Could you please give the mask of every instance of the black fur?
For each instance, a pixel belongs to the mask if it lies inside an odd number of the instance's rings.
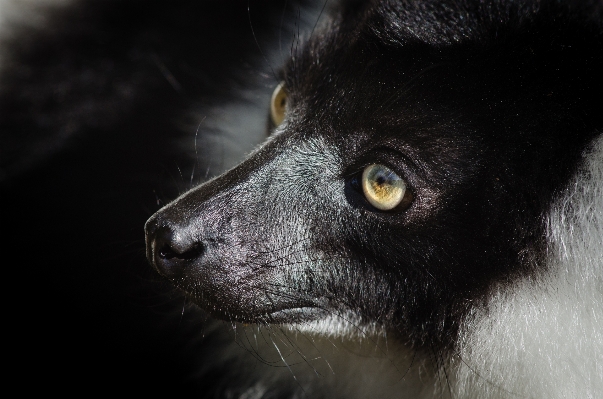
[[[325,312],[343,315],[348,309],[365,320],[375,321],[414,347],[454,351],[460,321],[486,301],[494,285],[545,272],[545,215],[575,173],[583,151],[603,126],[601,100],[603,58],[599,7],[552,2],[408,2],[380,1],[346,7],[291,57],[282,74],[290,95],[288,123],[268,144],[237,168],[181,197],[147,223],[148,256],[160,271],[192,295],[192,299],[220,318],[250,323],[299,322],[322,317]],[[406,179],[416,199],[409,209],[397,214],[377,212],[352,185],[353,178],[369,163],[384,163]],[[318,137],[342,152],[341,163],[305,165],[310,171],[333,168],[324,187],[345,188],[347,205],[322,193],[314,178],[289,171],[298,165],[277,160],[279,155]],[[309,228],[302,246],[280,236],[294,234],[296,222]],[[314,312],[273,316],[278,309],[314,307]],[[320,270],[311,262],[312,257],[336,259]],[[273,288],[275,281],[285,286]]]
[[[316,2],[304,25],[305,1],[200,1],[86,0],[24,12],[20,22],[0,28],[0,193],[4,239],[7,342],[11,347],[9,384],[26,377],[36,389],[81,395],[83,389],[94,393],[215,397],[317,397],[352,396],[343,388],[368,385],[371,360],[385,345],[368,337],[366,324],[376,323],[390,349],[398,344],[413,349],[405,366],[390,362],[398,382],[417,375],[425,388],[434,368],[440,395],[456,392],[447,361],[457,353],[463,320],[486,308],[489,297],[523,279],[537,283],[549,272],[546,218],[554,201],[567,195],[587,149],[602,130],[603,4],[599,1],[366,1]],[[339,384],[329,391],[311,387],[326,377],[313,369],[312,357],[291,343],[297,337],[314,345],[314,334],[281,331],[281,323],[302,327],[327,314],[351,323],[359,336],[349,339],[371,348],[356,371],[336,375]],[[290,95],[286,126],[275,129],[268,143],[237,168],[183,195],[147,221],[148,256],[160,272],[186,293],[186,299],[157,282],[145,262],[140,227],[168,199],[231,165],[236,153],[249,152],[263,134],[271,90],[283,79]],[[397,214],[378,212],[367,203],[356,184],[363,167],[378,160],[406,178],[415,201]],[[334,339],[316,358],[346,359],[349,341]],[[300,352],[301,364],[313,374],[306,381],[282,348]],[[484,370],[474,369],[477,378],[511,398],[517,391],[486,379]],[[274,361],[255,349],[258,340],[283,339],[273,345]],[[224,322],[210,323],[204,314],[186,305],[190,299]],[[228,121],[244,119],[245,138],[234,136]],[[392,396],[418,394],[395,385]],[[375,378],[373,387],[387,386],[385,379]],[[304,311],[273,311],[303,305]],[[256,323],[266,328],[245,327],[236,322]],[[244,363],[255,356],[263,365]],[[348,320],[348,310],[362,318]]]

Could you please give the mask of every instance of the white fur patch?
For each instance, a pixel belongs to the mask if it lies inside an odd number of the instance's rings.
[[[316,320],[310,322],[297,324],[293,326],[284,326],[286,328],[303,333],[313,334],[317,334],[325,337],[338,338],[344,337],[348,339],[362,340],[368,337],[376,337],[380,336],[385,337],[387,333],[376,323],[366,323],[362,320],[353,312],[347,312],[346,314],[338,315],[331,315],[327,317]]]
[[[459,355],[452,361],[458,368],[454,376],[454,392],[456,397],[471,398],[523,397],[531,398],[603,398],[603,138],[599,138],[585,158],[583,169],[568,188],[566,193],[554,206],[548,218],[549,234],[549,259],[547,273],[536,281],[527,279],[510,289],[500,290],[494,294],[486,311],[473,315],[464,326]]]

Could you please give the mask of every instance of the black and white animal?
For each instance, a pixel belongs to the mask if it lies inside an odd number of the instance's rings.
[[[236,163],[228,151],[247,151],[267,133],[270,137],[239,166],[175,199],[147,222],[148,257],[160,273],[218,320],[194,333],[202,336],[198,370],[204,396],[232,398],[603,398],[603,137],[603,5],[600,0],[386,1],[275,1],[0,0],[0,184],[4,224],[11,232],[2,245],[21,259],[5,275],[6,281],[25,282],[31,306],[14,306],[21,318],[6,317],[18,337],[20,360],[33,363],[48,379],[45,389],[70,379],[112,393],[128,380],[136,395],[180,392],[165,351],[152,338],[152,316],[136,317],[146,308],[130,304],[132,263],[149,268],[119,251],[137,238],[155,200],[154,188],[162,198],[161,166],[179,162],[185,187],[194,161],[196,179]],[[200,159],[185,158],[182,152],[196,152]]]
[[[231,322],[252,353],[265,362],[271,349],[283,368],[240,366],[225,392],[242,397],[306,397],[603,398],[603,100],[603,3],[596,1],[343,1],[300,47],[293,46],[271,101],[271,136],[240,165],[177,198],[150,218],[146,225],[147,257],[159,272],[215,317]]]

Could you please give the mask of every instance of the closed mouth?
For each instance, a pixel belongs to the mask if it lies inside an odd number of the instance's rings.
[[[295,307],[275,311],[266,315],[266,321],[271,323],[280,324],[286,324],[303,322],[307,322],[318,319],[325,315],[326,311],[324,309],[313,307]]]

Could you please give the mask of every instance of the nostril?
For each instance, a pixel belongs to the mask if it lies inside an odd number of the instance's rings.
[[[160,258],[164,259],[168,259],[168,260],[173,258],[177,255],[176,254],[169,246],[170,245],[164,245],[158,252]]]
[[[171,223],[155,218],[146,223],[147,256],[150,262],[160,274],[170,277],[175,277],[186,271],[190,267],[192,262],[196,261],[203,257],[207,247],[195,237],[197,232],[194,228],[176,226]]]
[[[183,260],[191,260],[195,259],[199,257],[203,254],[204,248],[203,244],[199,243],[195,243],[193,246],[183,252],[180,253],[175,250],[168,244],[163,245],[158,252],[160,258],[168,260],[175,258]]]

